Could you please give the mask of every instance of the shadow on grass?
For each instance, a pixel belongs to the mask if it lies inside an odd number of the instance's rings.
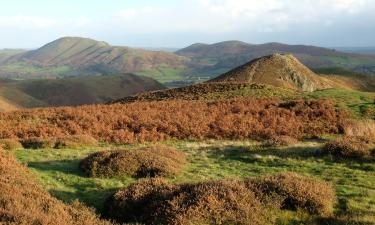
[[[60,172],[73,175],[85,177],[85,176],[84,172],[79,169],[79,164],[80,160],[53,160],[53,161],[33,162],[28,162],[28,167],[36,169],[42,171],[51,171]]]
[[[70,203],[73,201],[77,199],[81,202],[90,207],[91,207],[95,208],[98,213],[102,213],[104,203],[108,197],[115,193],[118,189],[114,188],[102,189],[95,189],[95,185],[94,187],[90,185],[79,185],[79,188],[73,192],[58,190],[49,190],[50,194],[66,203]]]

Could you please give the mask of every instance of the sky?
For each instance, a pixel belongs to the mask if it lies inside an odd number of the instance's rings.
[[[69,36],[87,37],[117,45],[137,47],[184,47],[194,43],[212,43],[229,40],[239,40],[256,44],[270,42],[279,42],[291,44],[304,44],[330,47],[363,46],[375,46],[375,0],[11,0],[0,0],[0,48],[37,48],[60,37]]]

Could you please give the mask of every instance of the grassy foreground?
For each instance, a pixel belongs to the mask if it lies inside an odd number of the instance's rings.
[[[329,157],[324,157],[316,155],[321,145],[320,141],[304,142],[290,147],[274,148],[266,148],[253,141],[206,141],[202,142],[182,141],[170,141],[163,144],[175,146],[189,156],[189,162],[182,174],[169,180],[176,183],[192,182],[225,178],[242,178],[259,176],[272,173],[291,171],[307,175],[316,176],[332,182],[336,190],[338,198],[338,203],[336,207],[336,214],[338,219],[333,219],[329,221],[318,221],[302,212],[283,212],[277,224],[327,224],[372,224],[375,220],[375,163],[370,161],[336,160]],[[139,147],[135,145],[127,146],[104,146],[96,149],[64,150],[41,149],[37,150],[20,150],[15,153],[19,161],[28,165],[31,171],[36,174],[43,186],[51,193],[58,198],[68,202],[77,198],[88,205],[96,208],[100,212],[102,204],[106,197],[116,189],[130,184],[136,180],[129,177],[124,177],[112,179],[86,178],[78,167],[79,160],[83,158],[90,153],[110,148],[120,148],[127,149]]]

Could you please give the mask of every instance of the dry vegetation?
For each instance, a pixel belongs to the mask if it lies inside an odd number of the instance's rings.
[[[90,155],[81,161],[80,166],[90,177],[113,177],[126,175],[136,177],[147,177],[170,176],[177,175],[182,169],[186,163],[186,158],[185,154],[171,147],[157,146],[133,150],[109,151],[98,152]]]
[[[332,214],[334,204],[336,200],[335,194],[330,184],[315,178],[310,178],[291,173],[282,174],[243,181],[229,180],[203,182],[199,183],[174,185],[160,179],[143,180],[117,192],[106,201],[105,206],[106,217],[114,219],[120,222],[140,222],[150,224],[262,224],[266,222],[272,223],[272,210],[279,208],[302,209],[314,214],[328,216]]]
[[[274,99],[239,99],[209,102],[199,101],[182,101],[142,102],[127,104],[104,105],[27,110],[0,114],[0,138],[18,138],[22,139],[39,138],[49,138],[73,135],[89,135],[101,141],[120,143],[129,143],[161,141],[173,138],[180,139],[244,139],[248,138],[259,139],[275,136],[286,135],[294,138],[311,137],[326,134],[336,134],[341,132],[347,114],[337,109],[332,101],[326,100],[300,100],[287,102]]]
[[[324,145],[321,152],[324,154],[332,155],[333,156],[343,158],[348,158],[361,159],[368,158],[374,156],[374,153],[372,144],[373,144],[371,140],[365,137],[346,136],[329,142]]]
[[[328,183],[315,178],[306,177],[293,173],[285,173],[277,175],[263,177],[256,179],[246,181],[248,187],[258,193],[268,196],[276,195],[281,197],[282,201],[281,206],[283,208],[295,210],[300,208],[306,210],[311,213],[323,216],[329,216],[333,214],[333,209],[336,198],[336,196],[332,186]]]
[[[370,139],[375,140],[375,121],[373,120],[364,120],[362,121],[352,121],[345,126],[345,134],[348,136],[361,137],[365,137]]]
[[[53,148],[58,149],[69,148],[73,149],[87,147],[94,147],[98,145],[98,141],[94,138],[88,135],[68,135],[70,136],[58,137],[35,137],[23,139],[21,142],[23,147],[27,149],[36,149]]]
[[[94,212],[77,202],[70,205],[66,205],[54,198],[40,187],[28,173],[27,169],[19,164],[11,157],[0,149],[0,220],[0,224],[41,224],[45,225],[49,224],[58,225],[64,224],[69,225],[83,225],[110,224],[110,223],[99,220]]]
[[[22,149],[23,147],[21,143],[18,139],[1,139],[0,142],[0,148],[4,149],[5,150],[15,150]]]

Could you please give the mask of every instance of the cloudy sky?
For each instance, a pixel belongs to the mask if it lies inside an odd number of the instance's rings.
[[[375,0],[31,0],[2,0],[0,11],[0,48],[34,48],[63,36],[75,36],[88,37],[108,42],[114,45],[124,45],[138,47],[183,47],[198,42],[210,43],[228,40],[240,40],[252,43],[279,42],[295,44],[307,44],[332,47],[339,46],[375,46]]]

